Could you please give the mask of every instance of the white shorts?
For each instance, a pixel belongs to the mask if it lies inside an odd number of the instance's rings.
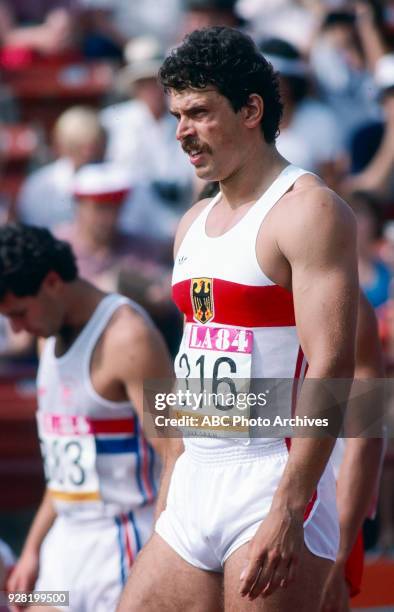
[[[69,591],[69,607],[62,607],[58,609],[76,612],[111,612],[115,610],[132,564],[140,549],[151,535],[153,527],[153,506],[146,506],[132,512],[113,518],[78,521],[69,517],[59,516],[43,542],[40,554],[40,571],[35,590]]]
[[[242,545],[251,540],[270,509],[273,497],[289,456],[284,441],[276,444],[258,448],[235,445],[228,449],[201,452],[192,450],[190,446],[177,460],[170,484],[166,509],[160,516],[156,524],[156,531],[184,560],[201,569],[220,572],[229,556]],[[305,518],[304,527],[305,542],[310,551],[318,556],[335,560],[339,542],[339,529],[336,505],[336,486],[331,467],[328,465],[317,488],[316,499]]]

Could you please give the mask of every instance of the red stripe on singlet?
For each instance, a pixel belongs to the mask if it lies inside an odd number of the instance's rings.
[[[210,321],[224,324],[245,327],[262,327],[295,326],[295,320],[293,300],[291,292],[277,285],[267,286],[250,286],[215,278],[212,279],[213,317]],[[196,320],[193,310],[192,285],[193,278],[177,283],[173,286],[173,299],[179,309],[186,317],[187,322],[192,322]]]
[[[302,368],[304,360],[304,354],[301,347],[299,347],[294,375],[294,379],[293,383],[291,405],[291,415],[294,416],[296,407],[298,390]],[[304,523],[308,518],[312,510],[317,499],[317,491],[315,490],[305,509],[304,516]],[[285,438],[287,448],[290,452],[291,444],[291,438]]]
[[[123,514],[122,513],[121,518],[121,519],[123,527],[125,542],[125,547],[127,554],[128,569],[129,568],[130,568],[133,562],[134,558],[132,547],[128,531],[128,519],[127,515]]]

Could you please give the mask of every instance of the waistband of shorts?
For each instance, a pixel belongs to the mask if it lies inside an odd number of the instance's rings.
[[[217,448],[212,448],[194,445],[190,440],[185,440],[185,456],[195,462],[202,464],[217,465],[241,463],[245,463],[261,459],[268,460],[271,458],[276,459],[280,456],[288,457],[288,451],[285,441],[281,439],[277,440],[272,440],[268,443],[258,445],[252,444],[247,445],[240,443],[236,443]]]

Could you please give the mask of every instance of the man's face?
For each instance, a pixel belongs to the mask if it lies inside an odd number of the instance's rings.
[[[0,314],[8,318],[12,329],[15,333],[26,331],[34,336],[47,338],[55,334],[61,329],[63,322],[63,311],[61,303],[48,293],[44,285],[40,290],[36,296],[18,297],[9,291],[0,303]]]
[[[89,234],[95,243],[101,244],[109,247],[116,231],[118,221],[122,206],[122,204],[113,202],[97,202],[92,199],[84,199],[79,202],[78,215],[78,222],[83,226],[85,233]]]
[[[245,132],[242,122],[241,113],[235,113],[228,99],[223,96],[212,86],[201,90],[195,89],[189,89],[179,92],[172,90],[170,94],[170,112],[178,119],[177,137],[183,149],[189,156],[190,161],[195,167],[197,176],[206,180],[224,180],[233,174],[238,168],[242,158],[242,138]]]
[[[134,85],[134,92],[135,98],[145,103],[154,117],[158,119],[163,115],[166,110],[166,98],[163,90],[156,77],[154,78],[139,79]]]

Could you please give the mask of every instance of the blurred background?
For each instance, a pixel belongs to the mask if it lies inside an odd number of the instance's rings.
[[[194,171],[175,140],[176,121],[168,112],[166,98],[155,77],[167,51],[193,29],[214,25],[230,25],[249,33],[280,75],[281,91],[285,106],[277,147],[290,162],[316,173],[351,204],[359,224],[359,269],[361,284],[377,314],[388,377],[394,368],[394,0],[143,0],[0,0],[0,224],[14,219],[50,228],[54,233],[72,243],[82,275],[107,291],[120,291],[145,306],[161,330],[173,355],[180,339],[180,321],[170,297],[172,243],[178,220],[207,186],[194,177]],[[5,319],[0,321],[0,536],[17,556],[43,491],[44,481],[35,425],[35,393],[36,345],[27,334],[13,335]],[[381,582],[394,584],[394,445],[388,440],[377,518],[364,527],[370,562],[366,588],[358,606],[383,604]],[[0,543],[0,553],[6,566],[12,564],[12,554]],[[394,611],[394,595],[391,601],[383,601]]]

